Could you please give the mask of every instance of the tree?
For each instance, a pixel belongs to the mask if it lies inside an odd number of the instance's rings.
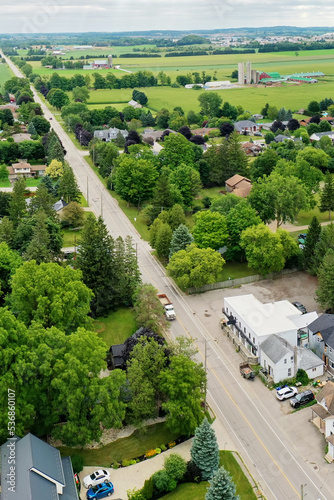
[[[169,224],[167,223],[162,223],[158,229],[155,241],[155,247],[158,256],[163,258],[167,260],[169,254],[170,246],[171,241],[173,232]]]
[[[57,194],[61,197],[68,203],[75,201],[79,203],[81,196],[81,191],[79,190],[77,182],[72,169],[70,166],[66,165],[64,168],[64,172],[60,179]]]
[[[308,208],[308,192],[306,187],[300,180],[293,176],[284,177],[274,171],[270,176],[261,178],[254,184],[248,200],[251,205],[257,212],[261,219],[266,223],[276,219],[278,227],[287,221],[289,221],[293,223],[299,211]]]
[[[45,170],[46,175],[48,176],[52,179],[57,179],[61,177],[64,173],[64,167],[62,162],[57,160],[58,159],[53,159]]]
[[[194,240],[194,239],[186,225],[181,224],[174,230],[171,241],[170,246],[169,259],[175,253],[181,250],[185,250],[187,246],[191,244]]]
[[[167,427],[180,434],[188,436],[192,435],[196,428],[201,422],[203,418],[203,412],[202,403],[204,396],[204,391],[206,376],[203,366],[185,356],[182,355],[178,356],[172,356],[169,366],[160,373],[159,380],[161,385],[161,389],[166,396],[167,401],[162,404],[163,409],[167,412]]]
[[[90,94],[89,91],[86,86],[82,86],[84,87],[74,87],[72,93],[74,102],[75,101],[79,100],[82,102],[86,103],[89,98]]]
[[[219,449],[215,432],[212,428],[207,419],[205,417],[200,426],[196,429],[190,452],[192,462],[194,462],[201,471],[202,480],[207,480],[211,479],[219,467]]]
[[[222,215],[228,215],[229,211],[242,201],[241,198],[232,193],[228,193],[224,196],[213,197],[212,202],[210,207],[210,211],[219,213]]]
[[[300,126],[299,121],[293,118],[291,118],[288,122],[287,126],[288,130],[293,131],[294,131],[301,127]]]
[[[33,125],[38,135],[43,135],[49,132],[50,128],[50,122],[42,116],[37,115],[32,119],[30,123]]]
[[[36,136],[37,134],[37,132],[34,125],[31,120],[31,123],[30,121],[29,125],[27,129],[27,133],[31,135],[32,136]]]
[[[230,135],[234,130],[234,126],[232,123],[228,122],[223,122],[219,127],[221,134],[221,136],[226,137],[230,136]]]
[[[320,237],[321,231],[321,226],[316,216],[315,215],[312,219],[310,224],[308,228],[307,236],[303,250],[306,268],[311,269],[314,257],[315,249]]]
[[[70,202],[68,205],[63,208],[61,215],[61,220],[66,222],[70,226],[74,228],[76,228],[80,227],[84,224],[85,218],[85,212],[83,208],[76,202],[74,201],[75,202]]]
[[[47,98],[52,106],[59,110],[64,106],[68,105],[70,103],[70,99],[64,91],[60,89],[53,89],[55,90],[49,98],[50,91]]]
[[[318,270],[317,276],[318,276],[319,285],[316,291],[316,301],[325,309],[330,309],[332,313],[334,310],[334,250],[330,248],[325,255],[323,261]]]
[[[131,419],[136,422],[157,416],[161,404],[162,390],[159,376],[166,366],[167,360],[165,346],[158,343],[152,338],[141,336],[131,352],[129,361],[127,363],[127,377],[129,384],[130,396],[131,398],[128,404],[128,410],[130,411]]]
[[[176,203],[177,204],[174,204],[170,211],[168,213],[168,222],[173,231],[181,224],[185,224],[186,220],[183,208],[182,209],[181,205]]]
[[[24,263],[16,272],[12,279],[12,293],[10,299],[10,308],[24,324],[28,326],[34,321],[47,328],[55,326],[66,333],[73,333],[78,327],[91,325],[88,316],[90,309],[90,302],[93,294],[82,281],[82,273],[78,270],[74,270],[69,267],[64,268],[55,263],[43,263],[39,265],[34,260]]]
[[[5,242],[11,249],[13,246],[13,242],[15,234],[13,223],[9,218],[10,217],[7,216],[3,217],[0,226],[0,242]]]
[[[135,205],[139,205],[152,197],[153,192],[158,174],[157,170],[151,161],[138,158],[129,155],[123,154],[116,161],[116,166],[112,177],[116,193],[120,195],[127,202]]]
[[[191,166],[194,164],[195,158],[195,154],[193,145],[181,134],[170,134],[164,138],[164,148],[159,153],[158,157],[162,166],[167,167],[174,171],[179,165],[184,164]]]
[[[114,264],[117,271],[117,277],[115,290],[120,304],[127,306],[133,305],[133,296],[137,287],[141,282],[141,275],[139,270],[137,254],[136,248],[134,247],[132,238],[127,235],[124,241],[120,236],[115,240],[114,259]]]
[[[302,159],[308,162],[308,164],[319,169],[324,172],[327,170],[329,157],[324,151],[320,149],[316,149],[312,146],[308,146],[298,152],[297,156],[297,160]]]
[[[138,286],[134,294],[133,300],[134,304],[134,310],[135,320],[138,327],[150,328],[155,332],[161,334],[168,328],[169,324],[166,319],[164,314],[164,310],[157,296],[158,290],[156,290],[152,284],[143,284]]]
[[[197,248],[193,243],[185,249],[175,253],[172,256],[167,267],[168,272],[176,281],[181,288],[185,289],[191,287],[199,287],[206,284],[215,283],[222,269],[225,262],[219,253],[210,248],[202,249]]]
[[[328,211],[329,213],[329,220],[331,220],[331,213],[334,209],[334,175],[327,172],[324,185],[320,197],[320,207],[319,205],[320,212],[323,212]]]
[[[0,192],[0,218],[2,218],[9,215],[10,203],[10,201],[12,197],[11,193],[4,192]]]
[[[242,258],[243,251],[240,246],[240,236],[242,232],[249,227],[258,225],[262,221],[255,211],[246,200],[243,200],[229,211],[226,217],[227,231],[229,238],[228,240],[226,258],[231,259]]]
[[[36,224],[33,231],[32,237],[28,246],[26,252],[24,256],[26,260],[34,260],[37,264],[41,264],[43,262],[49,262],[53,259],[49,249],[50,241],[50,237],[46,225],[46,215],[43,209],[39,209],[35,216],[36,220]]]
[[[217,212],[209,211],[200,212],[195,215],[195,224],[193,230],[193,236],[195,242],[199,248],[207,248],[209,247],[217,250],[222,247],[227,243],[228,237],[227,225],[225,216]]]
[[[312,271],[315,275],[317,272],[319,267],[323,261],[324,257],[329,249],[334,249],[334,225],[332,222],[331,224],[324,226],[321,230],[320,236],[318,241],[316,245],[313,260],[313,264],[311,268]]]
[[[170,174],[170,180],[172,184],[175,184],[182,196],[184,205],[187,207],[190,207],[194,198],[198,195],[200,190],[202,186],[199,172],[194,168],[185,164],[181,164]]]
[[[200,104],[201,111],[204,116],[214,117],[215,116],[219,116],[219,109],[222,103],[222,98],[215,92],[206,92],[202,93],[198,96],[198,100]]]
[[[0,244],[0,280],[1,300],[3,300],[11,290],[11,280],[16,271],[22,264],[22,259],[19,254],[15,251],[10,249],[6,242],[2,241]],[[3,223],[2,221],[1,227]]]
[[[321,133],[322,132],[327,132],[332,130],[332,128],[330,124],[327,120],[322,120],[319,125]]]
[[[273,233],[268,227],[262,224],[248,228],[241,233],[240,245],[245,251],[249,267],[257,271],[264,276],[271,272],[280,272],[284,267],[286,259],[297,253],[298,249],[297,243],[291,238],[287,240],[286,233],[281,236],[279,232]]]
[[[29,206],[29,214],[33,214],[42,209],[47,217],[55,217],[56,213],[53,207],[56,201],[52,193],[51,195],[45,186],[46,185],[40,184],[35,192],[35,196],[33,197]]]
[[[183,478],[187,468],[187,464],[184,458],[177,454],[173,453],[166,457],[165,456],[164,463],[164,469],[168,475],[170,477],[179,483]]]
[[[210,485],[205,496],[205,500],[239,500],[239,496],[236,493],[236,487],[229,473],[222,467],[216,472],[216,473],[210,482]]]
[[[26,213],[26,200],[25,196],[26,188],[26,183],[24,177],[19,177],[15,183],[13,188],[12,195],[11,199],[9,203],[9,218],[13,223],[15,229]]]
[[[6,165],[2,164],[0,166],[0,179],[1,181],[6,180],[8,180],[9,173]]]
[[[318,114],[320,111],[320,107],[318,102],[314,100],[315,101],[311,101],[308,105],[308,108],[307,108],[310,114],[313,115]]]

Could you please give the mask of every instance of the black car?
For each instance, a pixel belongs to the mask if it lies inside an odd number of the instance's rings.
[[[301,406],[314,400],[316,398],[311,390],[307,390],[298,394],[290,400],[291,407],[298,408]]]
[[[305,307],[302,303],[298,302],[293,302],[293,305],[303,314],[307,313],[307,311]]]

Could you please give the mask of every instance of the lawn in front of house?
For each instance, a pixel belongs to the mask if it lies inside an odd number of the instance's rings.
[[[253,276],[259,274],[253,269],[249,268],[247,262],[236,262],[228,261],[224,266],[222,271],[218,277],[216,282],[225,281],[241,278],[248,276]]]
[[[108,347],[115,344],[121,344],[137,330],[137,327],[134,318],[133,309],[124,307],[112,312],[106,317],[99,317],[94,322],[94,329],[98,334],[99,337],[106,343]]]
[[[126,438],[122,438],[97,449],[90,449],[63,447],[58,448],[62,456],[79,455],[83,457],[85,466],[104,467],[109,467],[116,462],[121,462],[126,459],[131,460],[145,454],[149,450],[154,449],[175,440],[179,435],[167,428],[164,422],[138,429],[130,436]],[[131,474],[131,468],[128,473]]]
[[[63,228],[61,231],[63,238],[63,247],[76,247],[80,242],[82,228],[74,229],[67,228]],[[84,213],[84,217],[87,218],[89,214],[95,215],[92,213],[94,212],[86,211]],[[81,198],[85,201],[83,197]]]

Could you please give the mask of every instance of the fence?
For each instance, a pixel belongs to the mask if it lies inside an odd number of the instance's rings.
[[[295,268],[293,269],[286,269],[280,272],[269,273],[265,277],[261,275],[246,276],[246,277],[228,280],[229,281],[218,282],[211,284],[204,285],[200,287],[192,287],[187,290],[188,294],[202,293],[208,291],[217,289],[234,287],[240,285],[254,282],[267,279],[271,279],[276,278],[282,275],[289,274],[299,271]]]

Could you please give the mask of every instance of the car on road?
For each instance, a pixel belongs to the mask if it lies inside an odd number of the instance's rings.
[[[288,386],[286,387],[284,387],[276,391],[276,396],[278,400],[282,401],[286,399],[290,398],[298,394],[298,390],[296,387]]]
[[[315,399],[314,393],[310,390],[306,390],[298,394],[290,400],[290,405],[295,408],[299,408],[299,407],[312,401]]]
[[[293,305],[303,314],[307,313],[307,311],[305,307],[302,303],[298,302],[293,302]]]
[[[104,498],[109,497],[114,493],[114,487],[112,483],[107,481],[90,488],[87,492],[87,500],[96,500]]]
[[[104,470],[96,470],[91,474],[84,477],[83,481],[84,487],[88,489],[90,488],[106,481],[110,481],[110,475],[108,471]]]

